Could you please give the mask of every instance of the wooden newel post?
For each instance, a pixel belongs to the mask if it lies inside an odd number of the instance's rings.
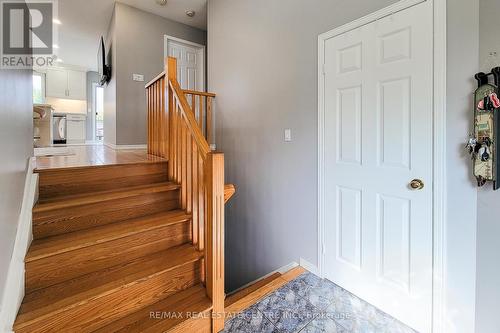
[[[212,301],[213,305],[212,332],[218,332],[224,329],[224,300],[225,296],[224,283],[224,155],[221,153],[214,153],[210,152],[205,161],[205,179],[206,201],[206,242],[205,253],[206,275],[206,283],[207,295]]]

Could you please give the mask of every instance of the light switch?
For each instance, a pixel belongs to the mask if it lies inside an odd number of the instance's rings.
[[[291,142],[292,140],[292,138],[291,129],[285,129],[284,134],[284,141],[287,142]]]
[[[133,81],[144,82],[144,75],[138,74],[133,74]]]

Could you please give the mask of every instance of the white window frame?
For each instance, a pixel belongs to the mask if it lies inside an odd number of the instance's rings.
[[[42,102],[36,104],[44,104],[46,100],[46,78],[45,73],[39,72],[34,70],[33,72],[33,76],[38,76],[41,78]],[[33,102],[34,104],[34,101]]]

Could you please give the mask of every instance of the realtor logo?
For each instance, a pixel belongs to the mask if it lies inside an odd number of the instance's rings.
[[[3,54],[52,54],[52,40],[53,34],[52,30],[53,24],[53,16],[52,3],[28,2],[30,3],[8,2],[3,2],[2,18],[3,24]]]
[[[31,66],[41,66],[52,65],[53,59],[54,30],[53,19],[54,19],[55,1],[50,0],[26,1],[5,0],[1,1],[2,35],[2,68],[25,68]]]

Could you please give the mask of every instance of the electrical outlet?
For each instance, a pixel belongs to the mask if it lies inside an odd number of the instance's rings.
[[[144,75],[138,74],[133,74],[133,81],[144,82]]]
[[[292,140],[292,136],[291,129],[285,129],[284,134],[284,141],[287,142],[291,142]]]

